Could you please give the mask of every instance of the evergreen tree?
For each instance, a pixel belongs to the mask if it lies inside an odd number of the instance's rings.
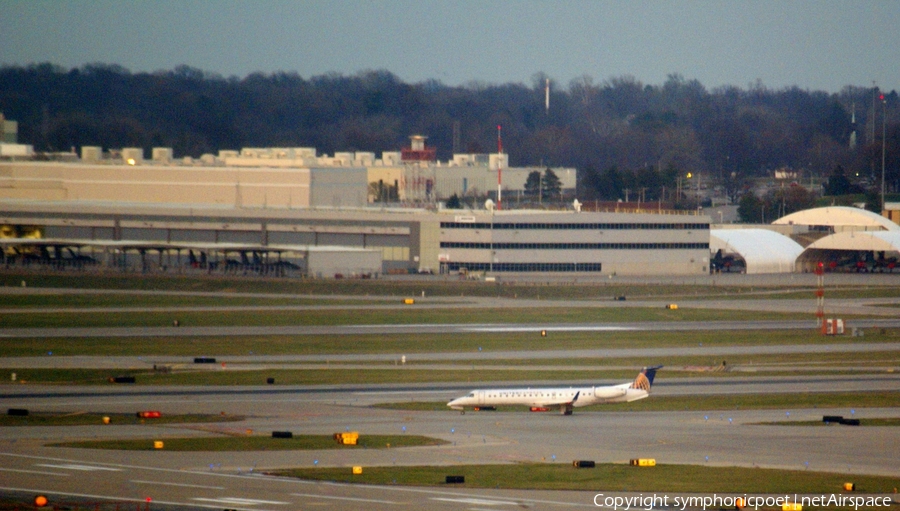
[[[741,197],[738,208],[738,214],[742,222],[747,223],[762,223],[762,209],[764,205],[763,201],[750,191]]]
[[[561,182],[557,175],[548,167],[545,171],[541,184],[541,196],[545,201],[561,200]]]
[[[852,190],[853,186],[849,179],[848,179],[842,166],[838,165],[834,169],[832,173],[828,178],[827,182],[823,185],[825,195],[836,196],[849,194],[854,192]]]
[[[872,212],[876,213],[881,214],[881,200],[880,190],[874,187],[867,189],[865,196],[865,209]]]
[[[601,197],[607,200],[616,200],[624,198],[624,190],[626,186],[622,175],[616,166],[611,166],[603,175],[603,180],[601,192],[600,191]]]
[[[458,195],[454,192],[448,199],[445,205],[446,209],[462,209],[462,205]]]
[[[541,190],[541,175],[539,171],[533,171],[528,174],[524,189],[524,195],[532,200],[536,200]]]

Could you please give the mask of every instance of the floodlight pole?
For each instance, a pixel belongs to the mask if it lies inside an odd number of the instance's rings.
[[[883,216],[886,207],[885,190],[885,164],[886,142],[886,98],[882,95],[881,97],[883,105],[883,119],[882,142],[882,152],[881,195],[882,202],[881,207],[881,213]]]
[[[490,234],[489,257],[489,272],[492,276],[493,272],[493,261],[494,257],[493,238],[494,213],[492,209],[490,219]]]

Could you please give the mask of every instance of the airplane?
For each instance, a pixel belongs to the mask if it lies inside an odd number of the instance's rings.
[[[531,412],[547,411],[551,408],[558,407],[561,415],[572,415],[573,408],[597,404],[629,402],[648,397],[656,372],[662,365],[642,369],[633,382],[610,386],[571,388],[524,388],[481,390],[474,390],[465,396],[454,399],[446,404],[452,409],[460,411],[465,415],[465,408],[470,407],[476,410],[491,410],[500,405],[524,405],[530,407]]]

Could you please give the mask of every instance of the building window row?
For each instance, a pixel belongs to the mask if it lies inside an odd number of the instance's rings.
[[[441,228],[452,229],[486,229],[509,230],[628,230],[689,230],[696,229],[709,230],[709,223],[514,223],[456,222],[441,222]]]
[[[598,272],[602,271],[602,263],[499,263],[463,262],[449,262],[445,264],[448,271],[455,272],[464,269],[468,271],[518,272]]]
[[[524,249],[529,250],[611,250],[662,250],[671,249],[675,250],[694,249],[709,249],[709,243],[681,243],[677,242],[667,243],[574,243],[505,243],[461,242],[440,242],[440,248],[457,249],[510,250]]]

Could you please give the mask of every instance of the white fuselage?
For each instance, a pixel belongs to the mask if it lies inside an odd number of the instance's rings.
[[[532,407],[553,407],[560,406],[581,407],[595,404],[627,402],[645,398],[650,394],[644,389],[630,388],[631,383],[624,383],[619,385],[598,387],[542,388],[524,388],[481,390],[475,390],[464,396],[453,400],[448,403],[449,408],[460,410],[467,408],[509,405],[522,405]]]

